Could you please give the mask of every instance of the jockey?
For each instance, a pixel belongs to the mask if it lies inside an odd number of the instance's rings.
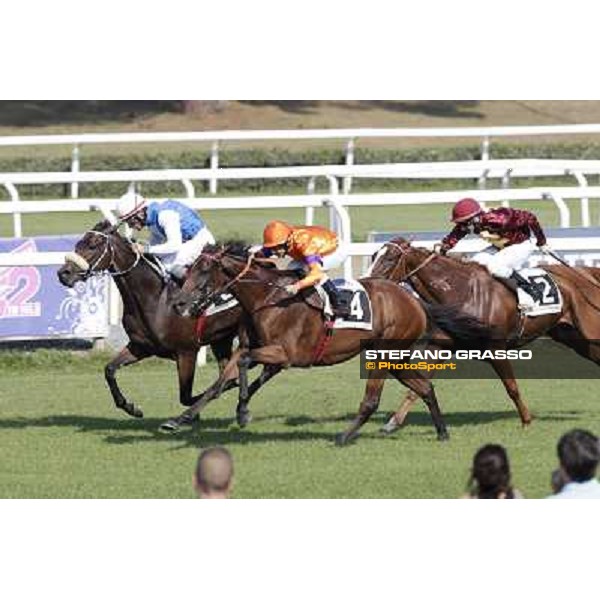
[[[347,255],[345,249],[340,247],[337,235],[328,229],[318,226],[292,226],[282,221],[274,220],[267,224],[263,233],[263,246],[261,252],[266,257],[275,255],[280,258],[288,255],[295,260],[288,266],[308,272],[299,282],[285,286],[286,291],[293,295],[304,289],[319,283],[328,295],[335,316],[348,317],[348,307],[343,306],[337,289],[326,273],[327,270],[337,267],[344,261]]]
[[[140,247],[141,252],[156,255],[174,279],[180,281],[185,278],[186,268],[194,262],[206,244],[215,243],[215,239],[198,214],[187,205],[175,200],[168,200],[150,202],[138,193],[128,192],[119,199],[116,210],[119,219],[138,231],[148,226],[151,234],[150,243]]]
[[[530,295],[537,301],[541,300],[541,292],[517,272],[526,262],[535,249],[535,245],[531,239],[532,235],[536,238],[537,246],[543,250],[547,249],[545,235],[535,215],[529,211],[502,207],[485,211],[477,201],[471,198],[465,198],[456,203],[452,212],[452,221],[457,224],[435,249],[443,254],[455,246],[459,240],[469,233],[477,233],[492,245],[476,255],[471,259],[485,266],[492,275],[501,278],[512,278]]]

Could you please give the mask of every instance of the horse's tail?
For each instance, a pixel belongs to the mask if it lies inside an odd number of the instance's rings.
[[[471,347],[488,345],[490,341],[497,339],[497,334],[495,328],[485,324],[475,317],[465,313],[456,305],[436,305],[427,303],[423,303],[426,311],[432,322],[451,337],[459,346],[464,345]]]

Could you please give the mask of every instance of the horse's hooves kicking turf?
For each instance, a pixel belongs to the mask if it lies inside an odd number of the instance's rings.
[[[445,442],[449,441],[450,439],[450,437],[448,433],[446,432],[444,433],[439,433],[437,436],[438,441]]]
[[[339,447],[347,445],[352,442],[356,440],[359,436],[358,431],[350,435],[343,433],[336,435],[335,440],[335,444]]]

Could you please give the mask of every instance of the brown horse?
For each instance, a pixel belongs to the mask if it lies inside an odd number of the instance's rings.
[[[222,371],[231,356],[233,340],[238,334],[242,309],[238,305],[215,315],[206,317],[199,338],[195,319],[183,318],[172,310],[171,305],[175,297],[179,297],[180,289],[167,279],[158,261],[149,256],[141,255],[130,241],[118,233],[117,227],[104,220],[87,232],[75,246],[75,253],[68,254],[65,264],[58,271],[58,278],[63,285],[71,287],[78,281],[83,281],[96,274],[107,272],[112,275],[123,299],[123,326],[129,337],[129,342],[105,368],[105,377],[116,406],[133,417],[142,417],[143,413],[134,403],[128,402],[118,386],[115,375],[119,368],[131,365],[151,356],[156,356],[176,361],[179,381],[179,400],[185,407],[193,404],[202,396],[192,397],[192,391],[198,352],[201,346],[209,343]],[[235,381],[229,381],[227,387],[235,387]]]
[[[593,362],[600,363],[600,348],[588,341],[600,339],[600,288],[576,269],[548,264],[544,268],[553,276],[559,287],[563,298],[563,307],[560,313],[532,317],[522,316],[517,306],[516,294],[500,281],[492,277],[484,267],[476,263],[459,261],[454,258],[437,255],[424,249],[415,247],[400,237],[384,244],[369,272],[371,277],[384,277],[397,283],[408,282],[425,301],[443,305],[460,305],[464,312],[487,324],[495,331],[495,335],[509,347],[519,346],[545,334],[566,345]],[[490,362],[516,406],[523,424],[529,424],[532,419],[529,410],[522,400],[510,360],[492,360]],[[386,427],[389,432],[401,425],[415,398],[409,395],[405,403],[390,420]],[[594,277],[600,278],[593,269],[585,269]],[[494,344],[499,347],[497,338]]]
[[[361,352],[361,342],[378,339],[397,340],[397,348],[408,348],[431,331],[429,317],[449,334],[466,337],[490,334],[475,319],[467,318],[448,307],[435,307],[428,311],[423,304],[398,286],[388,281],[373,279],[361,279],[372,303],[373,326],[371,331],[351,329],[335,330],[330,337],[326,337],[321,301],[314,288],[292,297],[284,290],[284,286],[298,279],[298,273],[269,268],[249,254],[247,248],[229,245],[206,248],[194,264],[183,289],[191,300],[183,300],[175,307],[184,315],[194,314],[210,303],[215,296],[226,290],[237,298],[247,315],[250,326],[250,347],[239,349],[225,368],[218,386],[225,385],[229,379],[237,377],[240,368],[240,404],[247,403],[248,397],[244,369],[252,364],[262,364],[278,370],[289,367],[327,366],[347,361]],[[439,439],[447,439],[448,435],[431,382],[419,373],[389,370],[388,374],[394,377],[424,400],[430,411]],[[385,379],[369,370],[364,397],[356,417],[347,429],[336,438],[339,445],[352,439],[377,408]],[[192,407],[171,422],[176,426],[179,419],[189,420],[196,408]]]

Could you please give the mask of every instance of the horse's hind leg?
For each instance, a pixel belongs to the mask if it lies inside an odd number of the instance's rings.
[[[130,344],[122,349],[116,357],[105,366],[105,379],[108,385],[116,407],[137,418],[143,417],[143,412],[133,403],[128,402],[126,398],[122,393],[117,383],[115,375],[117,370],[121,368],[139,362],[151,355],[138,349],[132,348],[132,344]]]
[[[385,382],[385,378],[381,376],[377,378],[375,377],[376,371],[369,371],[369,377],[366,384],[364,396],[359,408],[359,412],[347,430],[341,433],[336,436],[336,444],[340,446],[345,444],[358,436],[358,431],[369,419],[379,406],[380,399],[382,390]]]
[[[391,415],[385,425],[381,429],[381,433],[390,434],[394,432],[402,426],[408,414],[414,405],[419,400],[419,396],[413,391],[409,389],[399,409]]]
[[[414,371],[406,375],[403,371],[390,370],[390,374],[394,376],[398,381],[414,392],[423,399],[428,408],[437,433],[438,440],[443,441],[448,440],[449,436],[435,393],[433,385],[427,375],[422,375]]]
[[[247,354],[238,361],[239,371],[239,385],[240,389],[238,402],[236,410],[236,419],[239,426],[243,428],[251,422],[252,418],[248,406],[250,400],[255,393],[268,381],[282,370],[283,366],[278,364],[272,364],[264,365],[261,374],[248,386],[248,370],[254,366],[253,362]]]
[[[506,360],[490,360],[491,365],[503,384],[507,393],[515,405],[520,417],[523,427],[528,425],[532,422],[532,417],[526,404],[522,401],[518,385],[514,376],[514,372],[510,361]]]

